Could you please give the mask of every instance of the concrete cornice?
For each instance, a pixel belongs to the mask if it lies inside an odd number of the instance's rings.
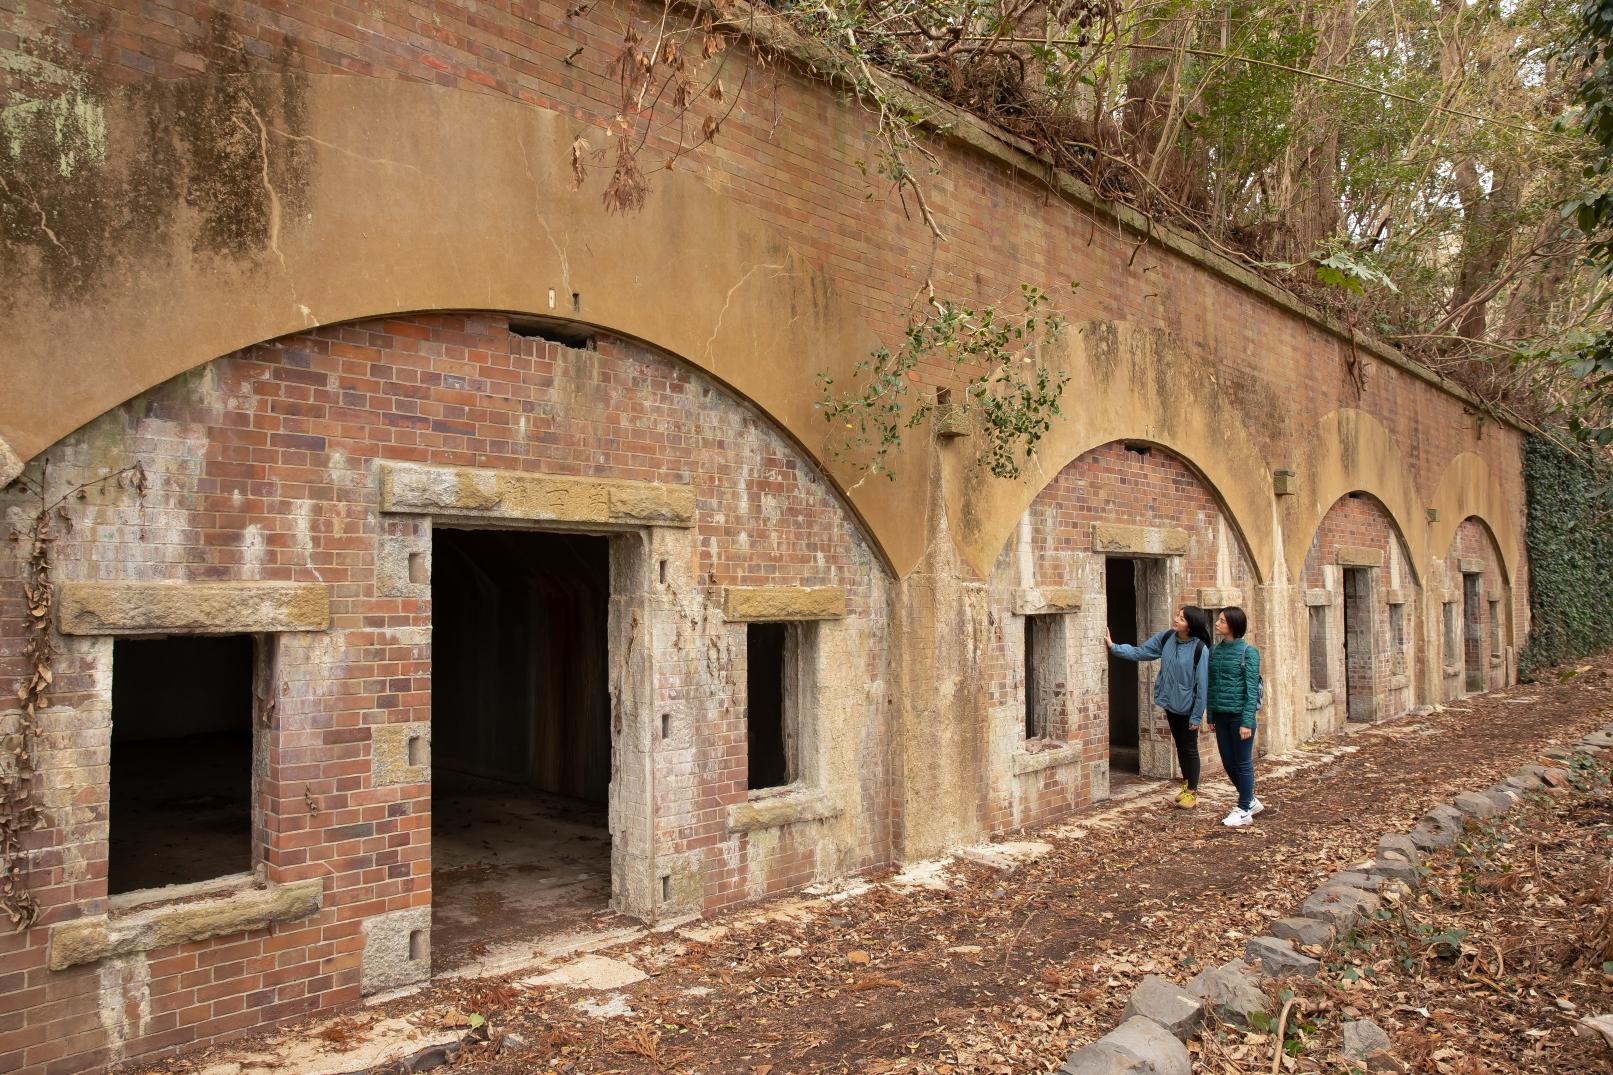
[[[1175,224],[1154,219],[1127,205],[1101,198],[1089,185],[1062,170],[1025,140],[880,69],[870,69],[870,75],[887,91],[902,95],[928,112],[921,124],[939,137],[965,146],[1016,171],[1031,173],[1064,198],[1120,225],[1142,240],[1160,246],[1232,282],[1370,355],[1525,433],[1533,431],[1514,416],[1489,403],[1379,339],[1358,332],[1285,289],[1209,247]],[[791,61],[811,75],[840,86],[853,86],[833,50],[793,29],[781,15],[743,0],[733,0],[723,9],[707,0],[681,0],[680,7],[711,16],[716,27],[743,37]]]

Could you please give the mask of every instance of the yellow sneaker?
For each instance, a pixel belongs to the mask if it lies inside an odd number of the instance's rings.
[[[1184,787],[1182,791],[1177,797],[1175,801],[1177,806],[1184,809],[1192,809],[1197,807],[1198,801],[1196,793],[1193,791]]]

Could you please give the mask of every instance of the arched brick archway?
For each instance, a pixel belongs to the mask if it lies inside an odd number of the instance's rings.
[[[1304,653],[1307,674],[1304,711],[1300,715],[1300,735],[1305,739],[1339,730],[1346,721],[1375,721],[1400,715],[1416,704],[1422,579],[1401,528],[1381,500],[1364,490],[1352,490],[1333,502],[1318,525],[1302,566]]]
[[[984,578],[1028,507],[1069,464],[1101,445],[1128,440],[1159,446],[1184,462],[1221,504],[1228,522],[1249,552],[1256,585],[1269,580],[1276,555],[1271,475],[1241,423],[1219,420],[1221,394],[1210,364],[1190,361],[1168,333],[1117,322],[1089,322],[1070,331],[1057,361],[1071,376],[1076,396],[1068,403],[1069,419],[1056,422],[1017,481],[995,480],[974,468],[968,440],[942,450],[946,505],[952,535],[965,562]]]

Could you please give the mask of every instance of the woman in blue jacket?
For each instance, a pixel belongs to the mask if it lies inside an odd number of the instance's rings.
[[[1181,808],[1196,808],[1200,768],[1198,744],[1199,727],[1207,705],[1210,632],[1208,615],[1202,608],[1189,605],[1177,609],[1170,630],[1161,631],[1138,646],[1114,643],[1109,632],[1105,630],[1105,641],[1111,655],[1136,662],[1160,660],[1161,666],[1155,678],[1154,701],[1166,713],[1184,782],[1175,802]]]

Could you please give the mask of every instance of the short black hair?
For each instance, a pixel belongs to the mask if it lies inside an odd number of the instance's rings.
[[[1222,609],[1221,614],[1225,619],[1231,636],[1236,639],[1241,639],[1246,634],[1248,623],[1246,614],[1242,608],[1237,606],[1229,606]]]

